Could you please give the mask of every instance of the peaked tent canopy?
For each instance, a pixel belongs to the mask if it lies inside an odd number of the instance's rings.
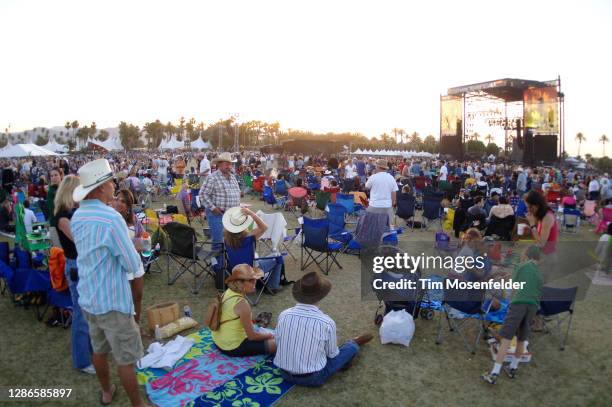
[[[182,141],[179,142],[174,136],[171,139],[161,143],[159,147],[161,149],[169,149],[171,150],[184,148],[184,142]]]
[[[190,146],[194,149],[209,149],[211,148],[210,143],[206,142],[205,142],[200,138],[199,138],[195,141],[191,142]]]
[[[59,153],[64,153],[68,151],[68,147],[65,145],[60,144],[55,141],[50,139],[47,144],[42,147],[48,150],[53,151]]]
[[[17,144],[6,148],[0,151],[0,158],[20,157],[41,156],[57,156],[58,154],[54,152],[41,147],[34,144]]]

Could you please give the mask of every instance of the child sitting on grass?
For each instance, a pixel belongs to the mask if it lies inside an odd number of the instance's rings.
[[[495,384],[499,375],[509,347],[514,336],[517,335],[517,345],[514,360],[504,369],[510,379],[515,378],[521,357],[525,351],[525,343],[529,337],[531,323],[537,312],[541,295],[543,280],[537,263],[540,258],[540,248],[532,244],[525,252],[522,257],[522,261],[515,270],[512,277],[513,282],[524,283],[521,289],[517,290],[512,297],[503,325],[499,333],[501,340],[493,368],[489,373],[485,373],[480,377],[489,384]]]

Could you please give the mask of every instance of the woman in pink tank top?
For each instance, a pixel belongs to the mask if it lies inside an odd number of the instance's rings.
[[[553,212],[549,207],[543,195],[535,191],[530,191],[525,198],[528,211],[526,216],[531,228],[533,237],[544,254],[549,255],[556,252],[556,244],[558,237],[558,226]]]

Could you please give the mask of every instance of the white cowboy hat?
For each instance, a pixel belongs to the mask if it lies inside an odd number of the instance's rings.
[[[222,153],[217,157],[213,160],[213,163],[224,162],[228,162],[232,163],[237,161],[235,160],[233,160],[230,153],[229,152],[225,152],[223,153]]]
[[[80,202],[92,191],[97,187],[111,180],[112,180],[113,172],[108,161],[105,159],[98,159],[85,164],[77,171],[80,179],[80,185],[76,187],[73,193],[73,200],[76,202]]]
[[[249,228],[253,221],[252,217],[248,215],[243,214],[240,207],[233,207],[226,210],[223,215],[222,222],[224,227],[228,232],[233,233],[239,233]]]

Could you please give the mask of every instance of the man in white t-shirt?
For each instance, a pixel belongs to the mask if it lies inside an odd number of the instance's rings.
[[[592,200],[596,200],[599,198],[600,192],[600,185],[597,179],[595,177],[589,182],[588,187],[588,191],[589,199]]]
[[[353,188],[354,183],[354,179],[357,174],[356,159],[351,160],[353,161],[347,161],[347,163],[344,170],[345,170],[344,178],[345,180],[344,188],[344,192],[347,193]]]
[[[32,233],[33,229],[33,223],[37,223],[37,219],[35,214],[30,208],[29,210],[30,205],[29,201],[25,199],[24,204],[24,224],[26,231],[26,233]]]
[[[199,174],[202,185],[203,184],[207,176],[210,175],[211,170],[211,166],[210,162],[205,154],[200,163],[199,170]]]
[[[160,178],[160,182],[163,184],[167,184],[167,173],[169,165],[169,163],[165,157],[160,157],[158,163],[158,173]]]
[[[376,208],[383,208],[388,209],[389,217],[389,225],[394,224],[394,217],[393,208],[396,204],[396,192],[399,190],[397,184],[394,178],[386,171],[388,168],[388,164],[386,160],[380,159],[376,161],[376,173],[371,176],[367,181],[365,187],[370,190],[370,194],[369,207]]]
[[[448,173],[448,169],[446,165],[445,161],[442,161],[442,165],[440,171],[439,181],[447,181]]]

